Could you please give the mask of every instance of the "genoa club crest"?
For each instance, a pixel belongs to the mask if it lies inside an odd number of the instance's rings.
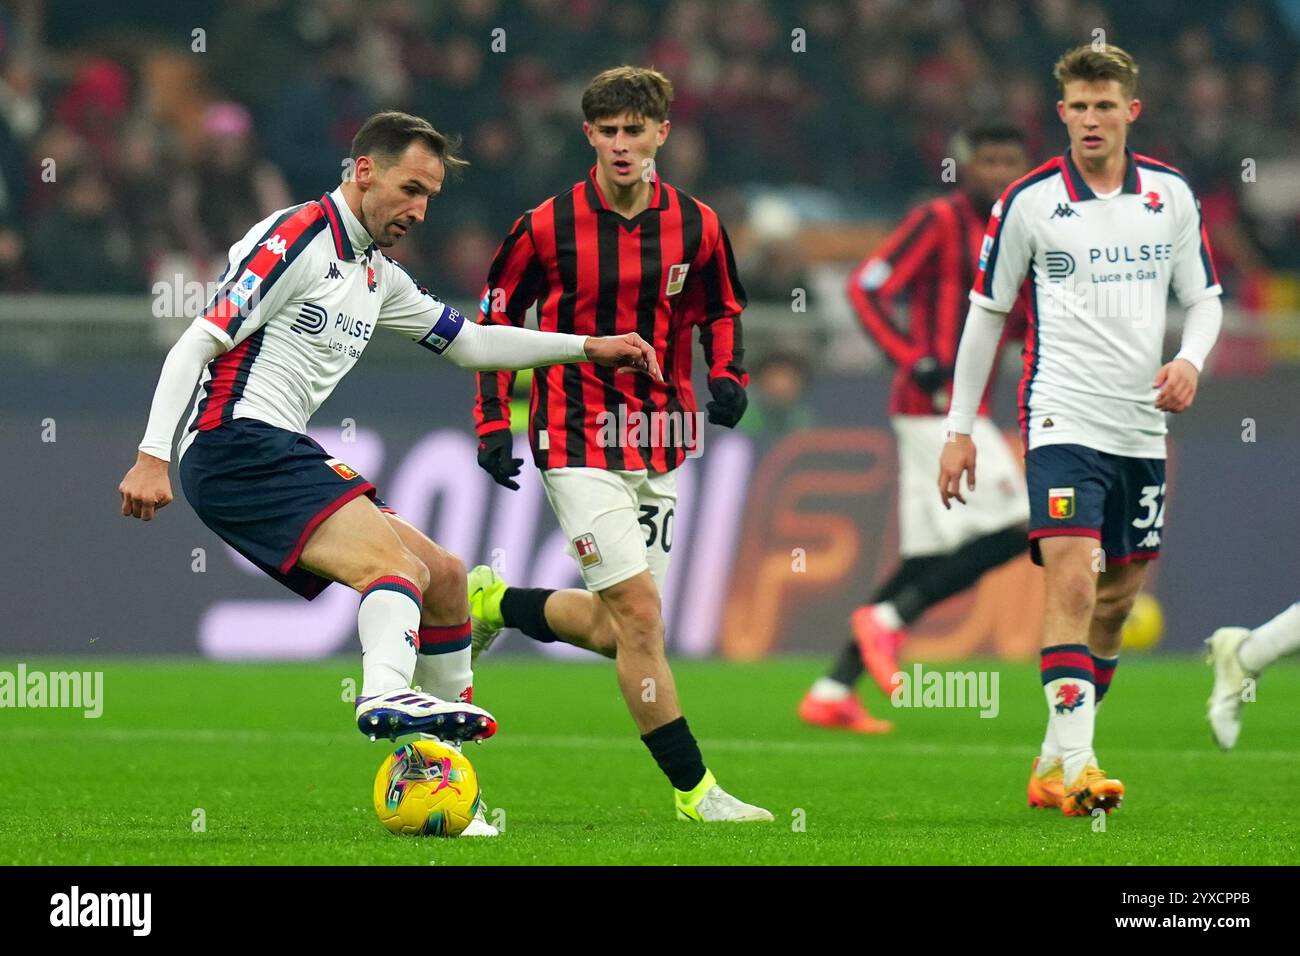
[[[326,464],[341,477],[346,480],[350,480],[358,477],[358,473],[340,460],[335,458],[326,460]]]
[[[1048,513],[1051,518],[1057,520],[1063,520],[1073,518],[1075,514],[1075,488],[1050,488],[1048,494]]]

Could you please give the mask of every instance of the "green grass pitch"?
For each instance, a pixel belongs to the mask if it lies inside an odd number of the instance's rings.
[[[668,787],[634,732],[607,662],[573,665],[488,657],[477,670],[476,698],[502,722],[497,738],[466,750],[480,774],[488,807],[504,811],[505,833],[495,840],[396,838],[379,827],[370,804],[371,777],[391,744],[366,741],[355,729],[341,690],[345,678],[358,676],[354,659],[288,664],[27,660],[28,670],[103,669],[104,713],[98,720],[67,710],[0,709],[0,864],[1279,864],[1300,862],[1295,796],[1300,774],[1300,666],[1283,663],[1263,677],[1237,750],[1226,755],[1214,748],[1202,715],[1211,675],[1197,660],[1127,657],[1099,717],[1098,750],[1104,768],[1125,781],[1129,798],[1099,833],[1090,821],[1025,806],[1025,777],[1042,732],[1045,707],[1035,665],[968,662],[954,668],[1000,671],[1001,713],[982,720],[974,710],[894,709],[872,688],[870,708],[898,725],[889,737],[859,737],[801,726],[794,705],[823,662],[789,658],[755,664],[677,662],[675,670],[688,717],[721,784],[774,812],[775,824],[703,827],[675,821]],[[206,815],[203,833],[192,829],[195,808]]]

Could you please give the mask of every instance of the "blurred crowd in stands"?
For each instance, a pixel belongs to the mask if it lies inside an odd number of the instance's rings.
[[[1137,149],[1182,167],[1202,196],[1204,214],[1230,294],[1249,297],[1252,275],[1300,269],[1300,0],[1084,2],[1080,0],[395,0],[119,0],[9,0],[0,6],[0,291],[147,292],[153,278],[179,273],[206,281],[220,271],[227,247],[270,210],[322,195],[338,183],[355,129],[376,108],[405,108],[462,137],[471,168],[434,204],[428,221],[393,252],[445,298],[477,297],[496,246],[518,213],[583,177],[592,160],[580,127],[579,96],[592,74],[618,63],[654,64],[676,83],[672,133],[658,166],[667,179],[717,207],[749,262],[762,261],[762,222],[777,221],[894,221],[910,203],[945,188],[939,177],[953,131],[977,117],[1008,116],[1024,126],[1036,161],[1065,148],[1050,68],[1059,54],[1102,31],[1137,57],[1145,111],[1131,139]],[[752,299],[788,298],[794,263],[745,275]]]

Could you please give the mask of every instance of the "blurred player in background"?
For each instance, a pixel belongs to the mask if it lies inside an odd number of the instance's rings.
[[[372,739],[426,731],[451,743],[490,737],[497,727],[490,713],[472,704],[471,631],[463,564],[385,506],[373,485],[306,435],[308,420],[359,358],[375,329],[389,327],[460,366],[480,370],[591,360],[658,371],[654,354],[635,334],[605,339],[465,323],[461,315],[420,287],[401,266],[381,253],[424,219],[430,199],[440,193],[448,169],[465,165],[449,140],[421,118],[391,111],[369,117],[352,142],[352,177],[320,199],[278,211],[252,227],[232,249],[216,296],[168,352],[137,459],[119,486],[122,513],[148,521],[173,498],[167,469],[176,427],[191,396],[195,399],[179,445],[181,485],[202,522],[260,569],[309,601],[335,581],[361,592],[357,623],[363,651],[363,688],[356,701],[357,726]],[[474,832],[496,832],[480,819]]]
[[[1196,198],[1183,175],[1171,167],[1127,150],[1127,132],[1143,108],[1135,97],[1138,68],[1128,53],[1112,45],[1072,49],[1057,62],[1058,112],[1069,133],[1069,149],[1010,186],[993,209],[957,360],[947,440],[940,459],[939,490],[945,507],[954,498],[963,503],[961,475],[975,488],[976,445],[971,433],[1005,318],[1027,278],[1032,301],[1020,401],[1029,493],[1031,557],[1044,567],[1046,587],[1041,672],[1048,712],[1047,731],[1031,772],[1027,798],[1032,806],[1059,807],[1066,816],[1084,816],[1118,807],[1125,787],[1098,767],[1093,747],[1096,710],[1115,673],[1123,625],[1145,576],[1146,562],[1158,556],[1164,519],[1166,414],[1187,411],[1222,321],[1221,291]],[[1161,364],[1168,294],[1171,287],[1187,311],[1180,352],[1170,362]]]
[[[853,635],[827,675],[818,679],[800,703],[798,714],[806,723],[861,733],[886,733],[893,725],[871,717],[853,689],[866,668],[883,692],[891,693],[905,631],[928,609],[973,584],[983,574],[1025,551],[1028,511],[1023,474],[997,428],[987,417],[991,384],[981,400],[974,427],[986,452],[984,464],[991,479],[960,516],[945,512],[933,494],[933,463],[943,447],[942,421],[949,403],[954,363],[989,211],[1006,187],[1030,168],[1022,131],[1013,125],[991,123],[974,126],[956,138],[959,188],[917,207],[850,276],[847,292],[865,328],[895,368],[889,411],[897,442],[899,474],[900,567],[849,620]],[[906,293],[910,305],[905,328],[893,319],[893,301]],[[1023,310],[1017,308],[1002,340],[1023,333]]]
[[[580,568],[587,590],[511,589],[486,565],[473,569],[469,580],[476,649],[485,649],[506,625],[542,642],[562,640],[615,658],[621,692],[647,747],[673,787],[678,818],[699,821],[771,821],[770,812],[737,800],[718,786],[682,713],[666,656],[660,594],[669,564],[678,467],[699,441],[650,442],[650,434],[611,434],[601,423],[644,413],[698,419],[690,375],[694,327],[699,327],[713,400],[708,405],[709,421],[733,428],[746,408],[740,314],[746,302],[726,232],[712,208],[667,184],[654,170],[655,154],[669,136],[672,84],[656,70],[625,66],[599,73],[583,95],[584,131],[596,157],[587,178],[521,216],[496,254],[481,304],[481,323],[520,326],[536,301],[541,329],[598,333],[638,330],[662,358],[665,383],[614,377],[603,370],[555,366],[534,375],[529,440],[547,495]],[[509,405],[511,374],[480,374],[475,423],[480,440],[479,462],[499,484],[514,489],[522,460],[513,458]]]
[[[1221,748],[1228,750],[1234,747],[1241,729],[1240,709],[1243,702],[1246,681],[1256,679],[1269,666],[1282,657],[1300,651],[1300,602],[1294,604],[1264,624],[1252,630],[1239,627],[1219,628],[1206,642],[1209,652],[1208,661],[1214,668],[1214,682],[1207,713],[1214,737]]]

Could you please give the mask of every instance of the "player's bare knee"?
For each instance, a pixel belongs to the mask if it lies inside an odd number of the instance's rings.
[[[658,595],[651,589],[637,587],[629,582],[629,587],[625,588],[621,585],[602,593],[602,598],[612,620],[614,635],[619,647],[631,650],[650,650],[663,645],[663,626]]]
[[[1096,605],[1095,583],[1090,576],[1083,574],[1066,574],[1056,578],[1049,583],[1047,600],[1050,605],[1074,620],[1086,620],[1093,615]]]
[[[1118,634],[1130,614],[1136,595],[1125,594],[1123,595],[1099,595],[1093,610],[1093,619],[1097,625],[1103,628],[1109,633]]]
[[[463,606],[468,614],[468,599],[466,587],[467,571],[465,564],[459,557],[439,548],[435,553],[429,556],[428,565],[430,579],[428,587],[424,591],[429,606],[449,610]]]
[[[423,594],[428,590],[430,579],[430,570],[423,560],[407,548],[403,547],[392,552],[376,564],[375,578],[391,575],[395,575],[411,581]]]

